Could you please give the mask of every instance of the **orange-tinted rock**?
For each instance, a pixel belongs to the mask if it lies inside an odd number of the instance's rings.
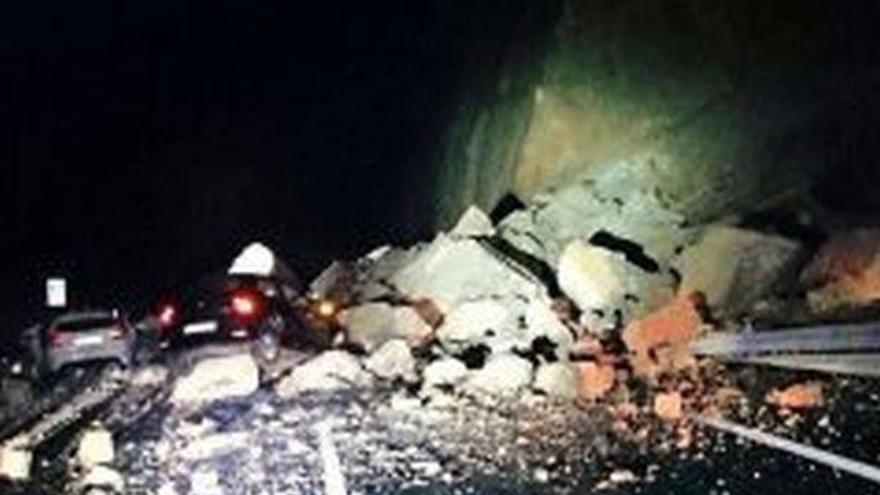
[[[738,389],[730,387],[722,387],[715,392],[713,398],[714,405],[715,405],[721,408],[728,408],[733,407],[740,403],[746,396]]]
[[[821,311],[833,309],[840,306],[860,306],[880,301],[880,230],[868,229],[861,229],[835,235],[822,247],[801,275],[802,283],[815,288],[809,292],[809,300],[814,309]]]
[[[806,383],[796,384],[780,390],[774,390],[767,394],[765,401],[781,408],[791,409],[795,410],[802,409],[809,409],[822,406],[824,403],[824,396],[822,384],[817,382],[808,382]]]
[[[661,418],[667,420],[677,420],[682,418],[683,414],[683,409],[682,398],[680,394],[676,392],[665,392],[655,395],[653,408],[656,415]]]
[[[622,337],[624,342],[631,353],[632,366],[636,374],[651,377],[662,371],[675,371],[695,365],[695,361],[688,348],[688,343],[698,336],[702,322],[692,297],[678,297],[664,307],[627,326]]]
[[[593,362],[577,363],[580,381],[579,386],[580,395],[585,398],[593,400],[604,397],[614,387],[615,381],[615,369],[610,365]]]
[[[598,339],[588,335],[584,335],[584,336],[575,341],[572,347],[571,352],[572,358],[595,357],[603,352],[602,346]]]

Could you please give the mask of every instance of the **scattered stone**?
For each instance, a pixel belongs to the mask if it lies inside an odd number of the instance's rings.
[[[421,400],[416,397],[412,397],[402,391],[391,396],[390,403],[390,409],[401,412],[407,412],[417,410],[421,405]]]
[[[464,385],[465,391],[476,396],[486,395],[506,397],[512,397],[529,385],[532,380],[532,365],[528,360],[512,354],[500,354],[492,357],[483,368],[472,373]]]
[[[705,295],[706,301],[716,314],[731,314],[750,308],[753,303],[769,295],[783,282],[794,278],[796,265],[801,252],[800,243],[782,237],[721,225],[712,225],[702,229],[699,240],[684,250],[674,264],[682,277],[680,289],[683,293],[700,292]]]
[[[114,445],[111,433],[107,430],[99,425],[95,425],[85,430],[79,442],[76,454],[76,459],[79,465],[87,470],[101,464],[108,464],[112,463],[115,457]]]
[[[191,486],[195,488],[200,495],[223,495],[223,489],[219,481],[219,476],[216,470],[211,469],[207,467],[203,467],[192,472],[190,482]]]
[[[210,401],[248,395],[256,391],[259,385],[259,368],[250,353],[242,353],[228,356],[207,358],[197,363],[189,374],[178,379],[171,397],[172,401],[177,403]]]
[[[454,238],[481,237],[479,236],[487,237],[495,235],[495,230],[488,215],[477,206],[471,205],[467,209],[450,232],[450,236]]]
[[[189,461],[199,461],[213,458],[247,449],[250,436],[245,432],[224,432],[222,433],[216,433],[193,439],[179,454],[182,459]]]
[[[807,382],[792,385],[783,389],[772,390],[765,398],[766,402],[781,408],[796,410],[810,409],[820,407],[824,404],[824,398],[823,387],[820,382]]]
[[[567,362],[555,362],[541,365],[537,368],[533,385],[534,389],[551,397],[567,399],[572,399],[577,397],[579,392],[579,370],[574,364]]]
[[[124,493],[125,487],[125,482],[123,477],[119,472],[112,468],[104,465],[96,465],[89,469],[84,477],[78,483],[83,490],[94,489],[99,489],[108,490],[114,493],[120,494]]]
[[[671,421],[680,420],[683,416],[683,409],[682,398],[680,394],[676,392],[665,392],[655,395],[653,409],[655,414],[662,419]]]
[[[134,374],[131,380],[132,386],[139,387],[157,387],[162,385],[168,380],[169,372],[165,366],[157,365],[149,365],[138,369]]]
[[[465,364],[461,360],[449,357],[437,360],[426,366],[422,373],[423,383],[425,387],[451,386],[455,386],[462,382],[468,376],[469,372]]]
[[[14,441],[6,441],[0,447],[0,477],[8,479],[12,481],[23,481],[29,478],[33,456],[32,452],[26,446]]]
[[[595,362],[586,362],[582,363],[577,363],[579,378],[579,392],[581,396],[589,400],[594,400],[599,399],[605,396],[613,389],[616,379],[616,374],[613,366],[606,364],[602,364]]]
[[[294,396],[307,391],[325,391],[349,388],[359,388],[369,386],[372,382],[371,377],[362,367],[360,361],[354,356],[346,352],[338,350],[332,350],[323,353],[302,365],[294,369],[291,375],[281,380],[275,388],[278,395],[285,398]]]
[[[546,469],[542,468],[536,468],[533,476],[536,482],[541,483],[548,483],[550,478],[549,473]]]
[[[692,297],[678,297],[664,307],[645,317],[629,324],[623,332],[622,339],[631,353],[631,363],[636,374],[648,378],[654,378],[659,372],[680,370],[695,365],[695,360],[687,345],[699,335],[702,325],[702,320]]]
[[[399,339],[389,341],[384,344],[370,356],[365,361],[365,368],[384,380],[392,380],[396,378],[400,378],[411,382],[415,377],[415,371],[416,363],[409,346],[406,341]]]
[[[609,481],[614,484],[630,484],[638,482],[638,478],[632,471],[625,469],[619,469],[612,472],[609,476]]]

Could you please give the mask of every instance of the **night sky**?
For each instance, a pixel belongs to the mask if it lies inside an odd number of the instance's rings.
[[[333,257],[356,254],[388,240],[406,241],[425,233],[425,218],[418,212],[420,177],[427,173],[456,89],[456,78],[469,34],[478,33],[488,18],[439,2],[361,3],[359,8],[328,1],[302,7],[299,2],[154,0],[147,2],[16,2],[0,15],[2,71],[0,91],[3,174],[3,301],[0,318],[5,333],[35,315],[42,297],[42,277],[54,273],[69,276],[74,296],[83,301],[117,300],[139,305],[155,291],[224,265],[251,238],[264,241],[309,274]]]

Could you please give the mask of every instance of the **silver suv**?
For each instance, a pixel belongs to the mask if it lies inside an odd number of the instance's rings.
[[[28,339],[40,370],[45,373],[54,373],[67,365],[104,360],[116,361],[129,367],[132,363],[136,337],[134,329],[124,316],[115,311],[90,311],[88,312],[69,312],[56,317],[46,326],[42,326],[34,329]]]

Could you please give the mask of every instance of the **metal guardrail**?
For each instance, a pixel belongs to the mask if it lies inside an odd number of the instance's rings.
[[[691,349],[696,355],[714,357],[722,361],[767,365],[790,369],[798,369],[876,377],[880,375],[880,322],[852,324],[826,324],[808,327],[799,327],[757,332],[729,332],[712,334],[691,344]]]

